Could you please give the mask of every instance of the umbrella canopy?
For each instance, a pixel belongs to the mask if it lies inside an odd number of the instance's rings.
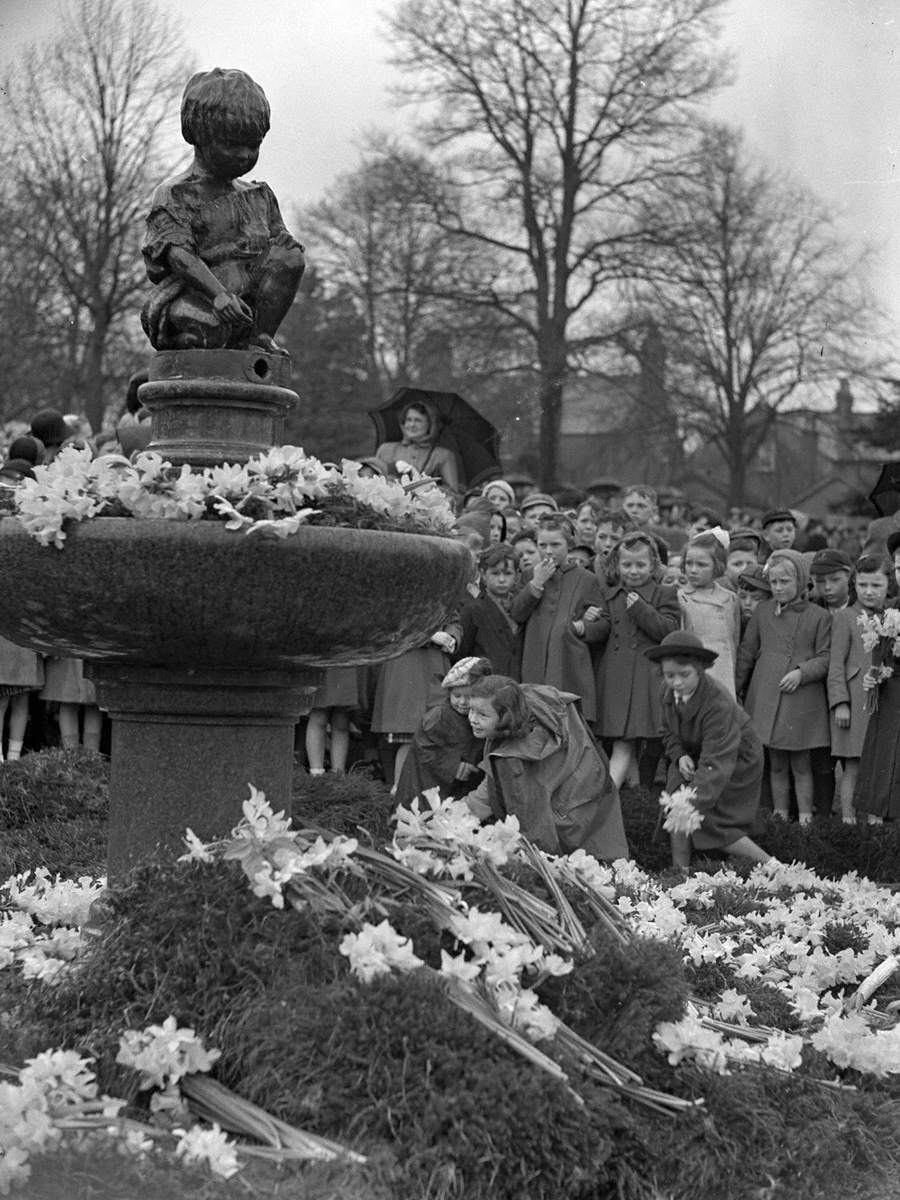
[[[890,516],[900,511],[900,460],[885,463],[874,487],[869,495],[869,499],[881,516]]]
[[[400,441],[402,437],[400,422],[401,413],[410,403],[426,402],[437,414],[439,428],[435,443],[453,451],[457,458],[462,489],[468,489],[502,475],[499,448],[500,436],[495,427],[458,393],[443,392],[405,387],[398,390],[386,405],[368,411],[376,430],[376,447],[384,442]]]

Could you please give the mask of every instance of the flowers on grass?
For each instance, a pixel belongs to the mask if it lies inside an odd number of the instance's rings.
[[[362,477],[360,464],[344,459],[340,465],[325,464],[296,447],[277,447],[241,466],[230,464],[193,472],[187,464],[178,468],[151,451],[136,456],[134,462],[117,455],[92,458],[90,450],[67,446],[51,464],[35,468],[34,479],[24,479],[15,492],[17,518],[39,543],[63,548],[68,525],[100,516],[114,516],[185,521],[217,520],[232,530],[288,537],[305,524],[315,523],[436,534],[449,534],[455,519],[446,495],[432,482],[414,474],[400,481]]]
[[[45,868],[39,867],[8,879],[0,888],[0,968],[19,966],[24,977],[52,984],[58,981],[83,948],[84,943],[81,929],[87,922],[91,904],[100,897],[105,886],[105,880],[84,876],[76,880],[65,880],[56,875],[53,879]]]
[[[211,1128],[195,1126],[187,1130],[179,1128],[173,1131],[178,1138],[174,1154],[189,1164],[207,1165],[212,1173],[226,1179],[237,1173],[240,1168],[234,1143],[229,1139],[216,1122]]]
[[[413,970],[424,965],[422,960],[413,953],[411,940],[400,935],[385,918],[378,926],[365,923],[359,933],[348,933],[340,943],[339,951],[349,959],[351,971],[364,983],[368,983],[378,976],[395,970],[404,971]]]
[[[137,1071],[141,1074],[140,1089],[147,1090],[154,1088],[165,1089],[178,1082],[186,1073],[207,1072],[222,1054],[218,1049],[206,1050],[192,1028],[178,1026],[174,1016],[170,1014],[161,1025],[149,1025],[142,1031],[128,1031],[122,1035],[116,1061]]]

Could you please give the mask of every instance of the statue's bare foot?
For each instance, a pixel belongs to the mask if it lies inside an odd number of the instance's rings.
[[[271,335],[260,332],[255,332],[251,338],[251,345],[268,353],[290,358],[289,352],[278,344]]]

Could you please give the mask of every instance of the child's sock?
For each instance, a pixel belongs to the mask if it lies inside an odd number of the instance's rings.
[[[22,741],[9,741],[7,755],[7,761],[15,761],[20,760],[23,743]]]
[[[324,776],[325,772],[324,768],[310,768],[309,773],[312,776]]]
[[[807,826],[812,824],[813,820],[813,813],[800,812],[798,816],[800,826]]]

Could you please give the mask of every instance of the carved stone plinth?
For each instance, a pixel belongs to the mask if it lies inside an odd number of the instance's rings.
[[[203,467],[227,463],[242,463],[282,442],[285,418],[298,401],[297,394],[290,389],[290,360],[283,356],[248,350],[175,350],[158,352],[150,362],[149,381],[139,388],[139,398],[151,414],[151,440],[146,450],[159,453],[174,464]]]
[[[323,675],[319,672],[166,669],[87,662],[85,671],[94,681],[100,706],[108,711],[112,721],[108,870],[111,881],[122,877],[132,863],[159,847],[181,852],[183,834],[188,825],[205,841],[225,835],[241,818],[241,803],[249,797],[249,783],[263,790],[275,810],[290,812],[295,723],[309,708],[309,702]]]

